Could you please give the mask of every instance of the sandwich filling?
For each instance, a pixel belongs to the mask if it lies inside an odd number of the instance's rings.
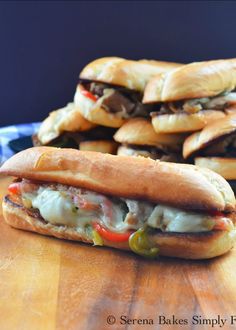
[[[85,229],[85,227],[95,222],[116,233],[123,233],[130,230],[137,230],[145,225],[166,232],[170,232],[189,233],[210,231],[216,229],[231,229],[233,225],[232,221],[226,214],[218,212],[204,213],[178,209],[173,207],[158,204],[158,205],[145,201],[132,200],[123,198],[111,197],[87,190],[60,184],[42,184],[22,179],[22,181],[13,183],[9,187],[9,192],[19,196],[25,208],[32,211],[36,210],[45,221],[54,225],[74,227],[80,231]]]
[[[126,119],[134,117],[147,117],[153,106],[142,104],[142,94],[136,91],[130,90],[126,88],[97,82],[81,82],[77,91],[75,95],[75,103],[83,106],[86,111],[92,108],[100,108],[104,109],[107,113],[111,113],[119,118]]]
[[[221,94],[211,98],[199,98],[187,100],[172,102],[167,102],[161,105],[159,114],[184,113],[191,114],[197,113],[202,110],[213,110],[226,111],[226,113],[228,109],[236,109],[236,92],[228,92]]]
[[[43,223],[46,227],[52,225],[63,229],[72,228],[87,242],[92,242],[96,245],[103,245],[104,240],[113,243],[111,244],[126,242],[132,251],[140,255],[151,258],[155,258],[158,254],[159,250],[148,234],[157,230],[162,232],[171,233],[201,233],[219,230],[230,231],[234,229],[234,224],[232,216],[219,212],[209,212],[203,213],[179,209],[169,206],[142,201],[107,196],[87,190],[55,183],[42,183],[23,179],[22,181],[18,181],[11,184],[8,189],[10,194],[5,197],[5,202],[21,208],[30,216]]]

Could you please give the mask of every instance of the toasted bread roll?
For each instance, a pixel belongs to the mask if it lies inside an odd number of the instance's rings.
[[[120,127],[127,119],[135,117],[148,117],[152,106],[142,105],[142,96],[144,88],[149,79],[158,73],[170,71],[179,64],[173,63],[143,60],[139,61],[133,61],[115,57],[108,57],[95,60],[87,65],[82,71],[80,75],[81,80],[75,94],[74,101],[79,108],[82,115],[87,119],[95,124],[112,127]]]
[[[236,230],[226,231],[214,231],[190,234],[188,233],[166,233],[156,230],[149,234],[148,233],[148,238],[152,243],[153,247],[157,247],[159,250],[159,255],[184,258],[189,259],[203,259],[215,257],[224,254],[232,248],[236,237]],[[43,222],[40,218],[36,218],[25,212],[23,205],[12,202],[9,196],[3,201],[3,212],[6,222],[13,227],[63,239],[78,241],[93,244],[93,241],[86,235],[78,232],[76,228],[65,226],[58,226]],[[114,242],[103,239],[103,245],[106,246],[126,250],[130,250],[129,242]]]
[[[225,113],[220,111],[209,110],[205,110],[194,114],[179,113],[171,114],[156,114],[152,116],[152,124],[156,133],[178,133],[191,132],[199,130],[206,126],[209,123],[218,119],[225,117]]]
[[[129,89],[138,91],[143,92],[145,86],[150,79],[152,77],[156,75],[174,69],[172,68],[181,65],[166,62],[150,61],[145,60],[143,61],[134,61],[116,57],[104,57],[96,60],[88,64],[81,72],[80,77],[82,79],[107,83],[125,87]]]
[[[62,149],[50,147],[35,147],[23,151],[15,155],[4,163],[0,170],[0,174],[14,176],[34,180],[42,180],[48,182],[55,182],[67,185],[83,188],[105,194],[132,199],[145,199],[145,200],[174,206],[186,209],[232,211],[235,207],[235,200],[233,192],[227,182],[219,175],[209,170],[196,167],[194,165],[167,163],[139,157],[111,156],[113,155],[84,151],[80,151],[73,149]]]
[[[195,164],[200,167],[207,168],[219,174],[223,177],[228,180],[236,180],[236,160],[235,158],[215,157],[196,157],[195,160]]]
[[[160,232],[152,234],[152,239],[160,249],[162,255],[178,257],[188,259],[206,259],[221,255],[229,251],[233,246],[235,242],[236,236],[236,231],[235,229],[231,231],[213,231],[202,233],[187,234],[183,233],[164,233],[164,234]]]
[[[149,120],[142,118],[135,118],[129,120],[125,123],[117,131],[114,136],[115,141],[122,143],[138,145],[158,146],[160,145],[169,146],[179,144],[183,142],[187,135],[181,134],[165,134],[159,133],[159,134],[155,132],[151,123]]]
[[[224,117],[224,118],[217,120],[212,123],[210,122],[202,131],[194,133],[187,138],[184,143],[183,148],[183,157],[185,158],[189,157],[195,153],[213,143],[223,137],[232,134],[236,131],[236,114],[232,114]]]
[[[192,259],[211,258],[229,251],[233,245],[236,236],[234,221],[235,200],[233,192],[228,184],[221,176],[207,169],[201,169],[193,165],[173,164],[137,157],[124,157],[86,151],[79,151],[72,149],[61,149],[46,147],[39,147],[26,150],[15,155],[4,164],[0,170],[0,174],[17,176],[18,180],[8,187],[9,194],[4,198],[3,207],[4,217],[7,223],[14,227],[60,238],[75,240],[129,250],[146,257],[155,258],[158,254]]]
[[[83,151],[94,151],[104,153],[115,154],[117,150],[118,145],[117,143],[113,141],[103,140],[98,140],[94,141],[84,141],[80,142],[79,147],[80,150]]]
[[[74,103],[69,103],[67,106],[61,109],[51,112],[47,118],[43,121],[39,129],[37,137],[38,137],[40,143],[44,145],[49,143],[60,135],[65,131],[73,132],[76,131],[85,131],[90,129],[96,126],[96,125],[90,122],[83,117],[77,107]]]
[[[196,98],[212,97],[224,92],[234,90],[236,86],[236,59],[229,59],[225,60],[217,60],[191,63],[180,67],[165,74],[158,75],[154,78],[150,79],[145,89],[143,101],[145,103],[173,101]]]

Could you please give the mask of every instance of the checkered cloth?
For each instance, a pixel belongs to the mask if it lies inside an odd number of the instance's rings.
[[[40,123],[28,123],[26,124],[22,124],[9,126],[0,128],[0,164],[1,164],[13,155],[14,153],[9,147],[8,145],[9,141],[22,137],[26,136],[30,136],[38,131],[38,130]]]

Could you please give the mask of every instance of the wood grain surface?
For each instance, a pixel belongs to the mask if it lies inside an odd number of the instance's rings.
[[[211,319],[226,318],[226,322],[222,329],[236,329],[236,283],[235,279],[236,259],[236,249],[226,255],[209,261],[187,261],[168,258],[161,258],[155,261],[145,260],[133,254],[107,248],[91,247],[83,244],[60,240],[14,229],[5,224],[1,214],[0,228],[1,232],[0,247],[0,330],[31,330],[46,329],[50,330],[59,329],[75,330],[92,329],[192,329],[220,329],[219,324],[212,327]],[[173,323],[173,314],[177,320],[183,319],[188,324],[176,325],[159,324],[163,319],[163,315]],[[10,179],[1,179],[0,192],[2,198]],[[194,315],[198,317],[195,325],[191,323]],[[235,323],[231,325],[231,317],[235,314]],[[116,318],[115,324],[107,324],[115,320],[110,315]],[[200,320],[208,324],[199,324]]]

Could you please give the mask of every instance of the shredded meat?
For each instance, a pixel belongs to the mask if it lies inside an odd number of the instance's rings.
[[[132,113],[135,107],[135,103],[118,91],[114,90],[115,89],[111,89],[107,91],[112,91],[109,93],[105,94],[103,99],[102,106],[109,111],[113,113],[120,112],[125,112],[128,114]]]
[[[98,101],[101,107],[107,111],[113,113],[115,113],[121,117],[127,119],[125,118],[138,117],[136,116],[147,117],[154,106],[151,105],[146,105],[142,104],[142,94],[139,92],[127,89],[127,88],[96,82],[88,83],[82,82],[83,87],[94,95],[98,96]]]
[[[236,106],[236,94],[235,92],[231,92],[223,95],[219,95],[211,98],[203,98],[186,100],[173,102],[169,102],[162,104],[161,108],[160,109],[160,114],[168,114],[172,113],[185,112],[189,114],[197,113],[198,112],[202,110],[219,110],[224,111],[228,108]]]

